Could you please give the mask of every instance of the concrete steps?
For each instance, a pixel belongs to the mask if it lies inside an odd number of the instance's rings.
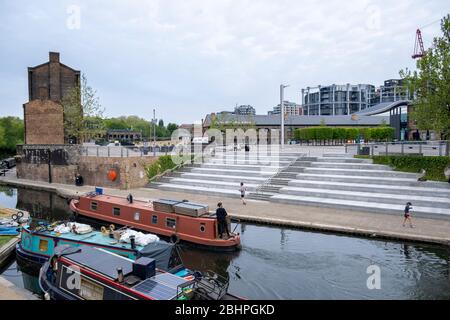
[[[158,184],[157,188],[163,190],[178,192],[185,192],[201,194],[205,194],[223,196],[231,197],[235,198],[239,198],[240,194],[239,190],[226,189],[222,188],[216,188],[208,186],[208,187],[193,186],[187,185],[181,185],[169,183],[164,183],[162,184]]]
[[[450,185],[439,182],[417,182],[417,174],[394,171],[388,166],[372,164],[370,159],[354,158],[346,154],[326,153],[320,156],[299,156],[300,152],[290,156],[284,154],[261,157],[240,152],[223,154],[212,158],[205,163],[186,167],[168,177],[163,178],[152,186],[165,190],[197,193],[240,198],[239,185],[242,181],[248,189],[248,199],[303,205],[317,206],[375,212],[391,213],[399,215],[401,220],[405,203],[409,201],[413,203],[414,211],[413,215],[450,218]]]
[[[178,177],[190,179],[200,179],[208,181],[231,181],[248,183],[252,183],[261,184],[268,179],[265,177],[252,176],[232,175],[207,174],[187,172],[179,175]]]
[[[343,163],[367,163],[371,164],[372,162],[372,160],[368,159],[354,158],[338,157],[323,157],[319,158],[317,157],[312,161],[323,162]]]
[[[310,166],[316,168],[321,168],[342,169],[347,169],[368,170],[379,170],[392,171],[392,170],[389,166],[385,165],[374,164],[368,163],[351,163],[345,162],[341,163],[337,162],[312,162],[311,161]]]
[[[314,197],[323,199],[328,198],[347,200],[356,200],[366,202],[393,204],[404,205],[407,201],[411,201],[416,206],[446,208],[450,209],[450,197],[445,197],[427,196],[384,193],[376,192],[378,193],[368,192],[354,191],[338,190],[322,189],[299,187],[292,187],[288,186],[281,189],[279,193]]]
[[[238,180],[234,181],[217,181],[197,179],[193,179],[179,178],[175,177],[175,178],[160,181],[161,184],[165,184],[169,183],[174,185],[187,186],[211,187],[216,187],[214,188],[220,189],[239,190],[240,186],[240,182],[244,182],[245,186],[249,192],[255,191],[259,184],[252,183],[248,183],[245,181]]]
[[[383,184],[370,184],[347,182],[319,181],[311,180],[291,180],[288,185],[292,187],[303,187],[319,189],[319,190],[326,189],[337,190],[356,191],[378,193],[403,194],[444,197],[450,198],[450,189],[442,188],[435,188],[427,183],[429,182],[418,182],[416,186],[393,185]]]
[[[271,196],[270,201],[294,204],[309,205],[322,207],[341,208],[352,210],[356,210],[367,211],[377,213],[393,213],[399,215],[400,224],[403,216],[404,205],[380,203],[369,202],[350,200],[346,200],[330,198],[323,198],[303,196],[297,196],[286,194],[279,194]],[[415,216],[436,218],[437,217],[448,219],[450,219],[450,208],[446,208],[426,207],[416,206],[413,204]]]
[[[384,184],[391,185],[414,186],[423,186],[425,182],[418,182],[417,179],[407,178],[380,177],[366,176],[359,177],[357,176],[335,175],[325,175],[317,173],[316,174],[310,173],[300,173],[296,175],[298,180],[326,181],[339,182],[351,182],[367,184]],[[427,181],[427,185],[431,187],[438,188],[447,188],[442,183],[436,182]]]
[[[277,172],[273,170],[245,170],[229,169],[225,169],[205,168],[201,167],[199,168],[193,168],[189,171],[195,173],[216,174],[221,174],[225,173],[230,174],[246,176],[264,176],[268,178]]]
[[[259,171],[261,170],[269,172],[273,171],[274,173],[278,171],[281,167],[279,166],[257,165],[253,164],[233,164],[225,163],[227,164],[213,163],[206,163],[201,166],[203,168],[223,169],[227,169],[246,170]]]
[[[404,178],[408,178],[412,179],[417,178],[418,174],[411,173],[401,172],[389,170],[383,170],[375,169],[371,170],[365,169],[351,169],[329,168],[322,168],[306,167],[303,172],[306,173],[316,174],[318,173],[322,175],[336,175],[353,176],[364,177],[368,176],[375,177],[381,177]]]

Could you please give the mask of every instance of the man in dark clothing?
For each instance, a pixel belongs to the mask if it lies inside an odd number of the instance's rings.
[[[413,226],[411,218],[411,213],[413,210],[412,204],[411,202],[407,202],[407,203],[404,210],[404,216],[403,227],[405,227],[405,223],[408,221],[409,221],[410,227],[413,228]]]
[[[222,238],[223,233],[226,232],[228,237],[230,237],[229,231],[228,229],[228,225],[226,217],[227,217],[227,213],[225,209],[222,207],[222,203],[220,202],[218,203],[218,207],[216,210],[216,216],[218,224],[218,228],[219,238]]]

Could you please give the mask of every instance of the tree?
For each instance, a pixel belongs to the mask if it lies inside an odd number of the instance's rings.
[[[0,149],[4,149],[6,145],[5,132],[4,128],[1,125],[0,128]]]
[[[71,89],[67,95],[63,98],[62,103],[64,111],[64,123],[66,135],[70,138],[75,138],[78,144],[96,137],[103,136],[106,132],[104,124],[104,121],[97,121],[102,118],[104,110],[100,104],[95,90],[87,84],[87,77],[83,74],[81,78],[81,83]]]
[[[0,118],[0,133],[2,132],[3,136],[0,134],[0,148],[5,149],[9,151],[15,151],[17,144],[23,143],[24,133],[24,124],[22,119],[16,117],[12,117],[8,117]]]
[[[162,128],[163,126],[164,128],[164,123],[163,119],[160,119],[158,123],[158,126]]]
[[[423,57],[417,61],[417,70],[412,72],[407,69],[400,71],[400,76],[405,79],[410,92],[415,92],[415,96],[413,100],[413,110],[410,117],[416,122],[417,126],[420,130],[434,130],[442,135],[444,139],[450,140],[450,14],[447,14],[441,21],[441,26],[442,36],[434,38],[432,46],[428,49]],[[447,156],[450,148],[450,143],[447,143]]]
[[[169,123],[167,126],[167,130],[169,131],[170,135],[177,129],[178,129],[178,125],[174,123]]]

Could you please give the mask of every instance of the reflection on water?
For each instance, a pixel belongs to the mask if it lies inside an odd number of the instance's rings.
[[[64,220],[68,219],[71,216],[69,206],[67,200],[53,193],[42,191],[23,189],[19,189],[17,197],[17,208],[28,211],[33,218],[49,220],[50,222]]]
[[[184,246],[179,249],[184,263],[189,268],[202,271],[213,270],[230,280],[230,292],[252,299],[450,299],[450,253],[448,247],[384,241],[329,234],[310,232],[249,224],[237,225],[237,231],[241,233],[243,249],[239,252],[231,253],[221,253],[205,251]],[[10,190],[0,189],[0,204],[15,203],[17,196],[17,208],[29,211],[32,216],[52,220],[61,220],[69,218],[69,208],[65,200],[51,193],[26,190],[19,190],[17,194]],[[378,265],[381,271],[381,290],[369,290],[366,284],[368,276],[367,266]],[[32,289],[37,282],[9,268],[3,275],[12,281],[14,276],[19,275],[22,285]]]

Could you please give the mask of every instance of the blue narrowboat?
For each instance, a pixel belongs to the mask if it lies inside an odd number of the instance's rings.
[[[108,233],[93,230],[84,234],[78,234],[73,232],[63,233],[58,233],[51,229],[40,228],[34,229],[29,226],[25,226],[21,228],[21,235],[19,243],[16,246],[16,253],[17,263],[20,269],[26,273],[33,276],[39,276],[39,271],[42,266],[54,253],[56,246],[68,245],[74,247],[85,246],[103,249],[128,259],[135,260],[141,257],[146,257],[155,259],[158,268],[167,272],[183,277],[190,277],[192,272],[183,266],[176,244],[160,240],[148,244],[144,246],[138,245],[133,241],[130,243],[123,243],[112,237]]]

